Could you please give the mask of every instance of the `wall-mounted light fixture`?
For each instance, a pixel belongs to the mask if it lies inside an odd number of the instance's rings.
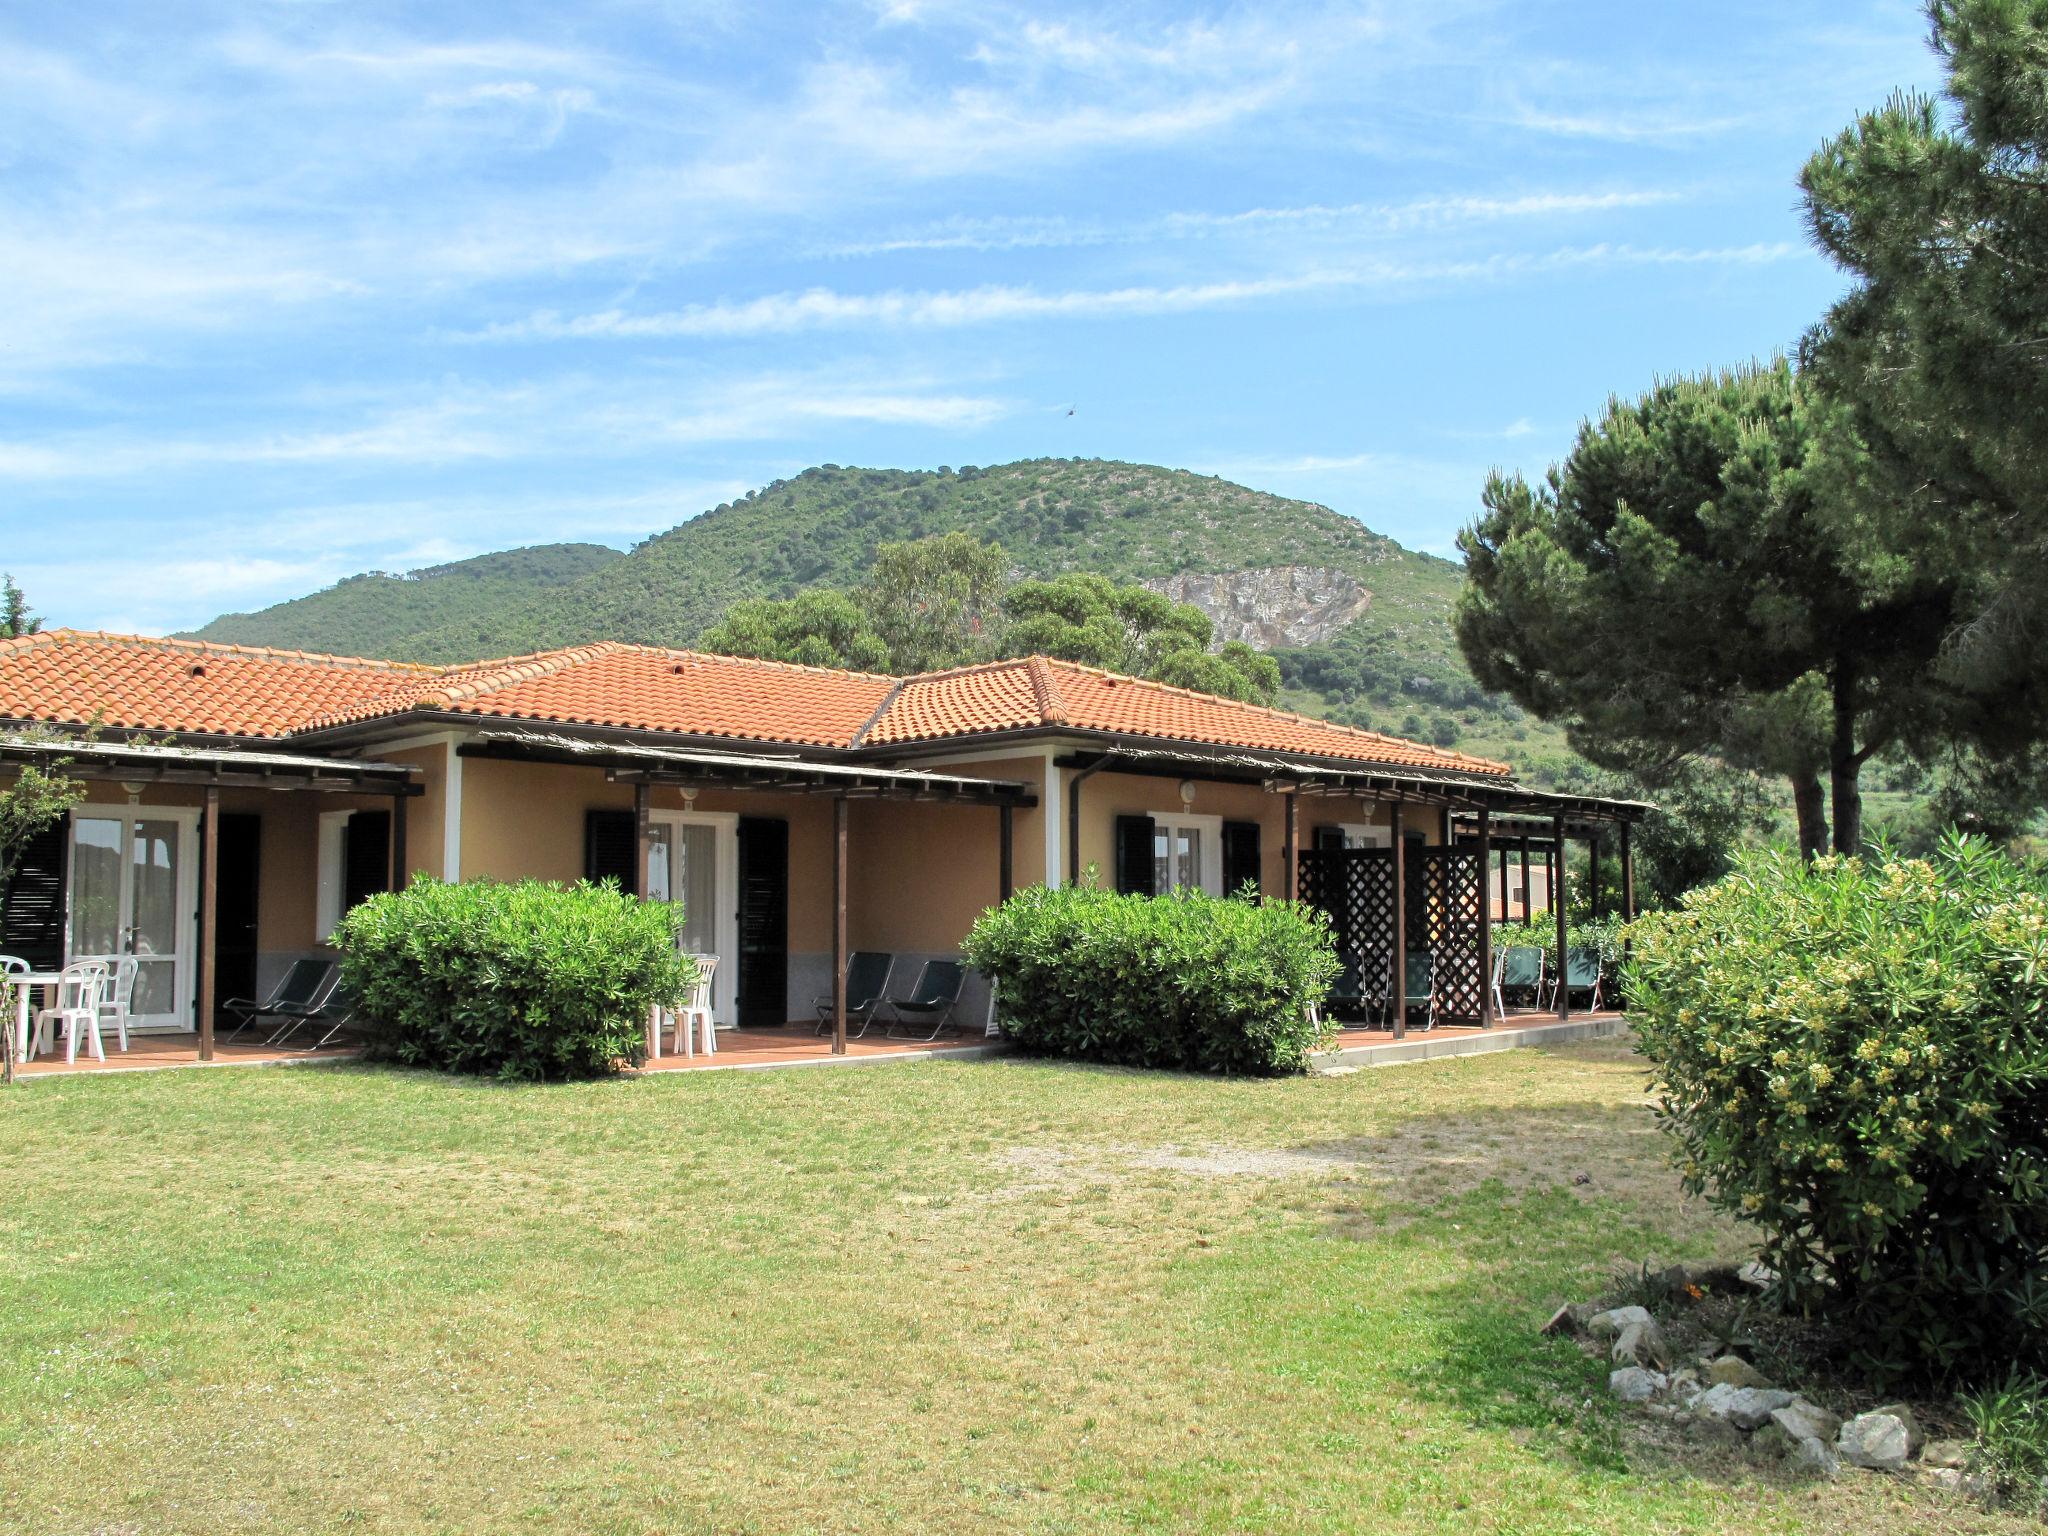
[[[1184,808],[1190,808],[1195,800],[1196,790],[1195,783],[1190,779],[1183,779],[1179,785],[1179,796]]]

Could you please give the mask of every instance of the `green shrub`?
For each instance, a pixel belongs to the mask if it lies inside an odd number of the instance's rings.
[[[1781,1300],[1822,1310],[1848,1334],[1859,1364],[1881,1375],[1980,1376],[1995,1367],[2048,1365],[2048,917],[2048,882],[1975,839],[1956,839],[1932,862],[1823,858],[1805,867],[1790,853],[1747,854],[1729,877],[1632,926],[1631,1005],[1641,1047],[1656,1065],[1667,1127],[1682,1143],[1687,1186],[1763,1229],[1763,1260],[1778,1273]]]
[[[342,952],[342,982],[357,1003],[373,1052],[405,1063],[520,1080],[553,1080],[600,1075],[643,1059],[645,1022],[654,1005],[671,1006],[694,981],[693,967],[676,945],[683,914],[680,905],[637,901],[610,885],[561,887],[536,881],[443,883],[422,879],[403,891],[374,896],[345,915],[334,941]]]
[[[1000,986],[1001,1014],[1009,1034],[1027,1049],[1090,1060],[1146,1067],[1242,1074],[1298,1073],[1333,1030],[1310,1020],[1310,1004],[1320,1004],[1339,969],[1325,916],[1299,904],[1212,898],[1198,893],[1157,897],[1129,896],[1084,886],[1026,889],[978,919],[962,948],[972,963]]]
[[[2048,1380],[2015,1369],[1997,1381],[1958,1400],[1976,1440],[1971,1462],[1992,1480],[2002,1497],[2037,1514],[2048,1508]]]

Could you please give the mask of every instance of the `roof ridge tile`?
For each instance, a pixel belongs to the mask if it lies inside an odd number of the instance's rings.
[[[1058,660],[1048,662],[1048,668],[1056,667],[1104,678],[1118,684],[1135,684],[1145,688],[1254,713],[1292,724],[1303,724],[1357,738],[1429,754],[1450,763],[1478,765],[1477,771],[1510,774],[1513,766],[1499,761],[1457,752],[1383,732],[1374,731],[1323,718],[1261,705],[1122,673],[1083,663]]]
[[[117,631],[85,630],[59,627],[0,641],[0,655],[30,648],[37,643],[94,642],[144,650],[157,649],[223,656],[233,656],[419,675],[437,675],[452,669],[445,665],[204,640],[175,636],[157,637]]]

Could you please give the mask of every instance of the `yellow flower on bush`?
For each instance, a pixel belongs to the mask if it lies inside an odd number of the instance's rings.
[[[1817,1088],[1826,1088],[1833,1080],[1832,1070],[1826,1062],[1815,1061],[1808,1066],[1808,1074]]]

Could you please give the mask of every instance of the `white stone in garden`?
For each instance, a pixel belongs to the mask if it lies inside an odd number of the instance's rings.
[[[1630,1322],[1615,1339],[1611,1351],[1611,1359],[1617,1363],[1668,1368],[1671,1358],[1669,1348],[1658,1324],[1652,1319]]]
[[[1723,1384],[1708,1388],[1691,1404],[1696,1413],[1729,1423],[1742,1430],[1752,1431],[1769,1421],[1774,1410],[1791,1405],[1795,1395],[1785,1390],[1734,1386]]]
[[[1876,1414],[1889,1415],[1900,1420],[1906,1428],[1909,1439],[1909,1455],[1918,1456],[1925,1443],[1925,1436],[1916,1418],[1909,1407],[1902,1403],[1895,1402],[1879,1405],[1869,1411]]]
[[[1893,1413],[1873,1412],[1860,1415],[1844,1424],[1840,1432],[1836,1448],[1841,1458],[1853,1465],[1869,1469],[1892,1471],[1902,1470],[1910,1461],[1912,1454],[1911,1433],[1906,1422]]]
[[[1654,1321],[1647,1309],[1637,1305],[1632,1305],[1613,1309],[1596,1314],[1586,1324],[1587,1333],[1596,1339],[1608,1340],[1618,1336],[1630,1323],[1648,1323]]]
[[[1970,1446],[1967,1442],[1957,1439],[1946,1439],[1930,1442],[1926,1445],[1921,1458],[1925,1465],[1936,1468],[1963,1468],[1969,1464]]]
[[[1825,1442],[1817,1439],[1796,1439],[1791,1459],[1797,1465],[1806,1467],[1823,1476],[1834,1477],[1840,1473],[1840,1459],[1833,1447]]]
[[[1638,1366],[1629,1366],[1611,1372],[1609,1380],[1610,1390],[1620,1401],[1636,1403],[1649,1401],[1666,1387],[1668,1380],[1663,1373]]]
[[[1767,1378],[1748,1361],[1731,1353],[1715,1359],[1709,1366],[1708,1377],[1711,1384],[1741,1387],[1766,1387],[1770,1385]]]
[[[1803,1399],[1795,1399],[1790,1405],[1773,1411],[1771,1420],[1797,1441],[1813,1440],[1831,1446],[1839,1433],[1842,1421],[1840,1417]]]

